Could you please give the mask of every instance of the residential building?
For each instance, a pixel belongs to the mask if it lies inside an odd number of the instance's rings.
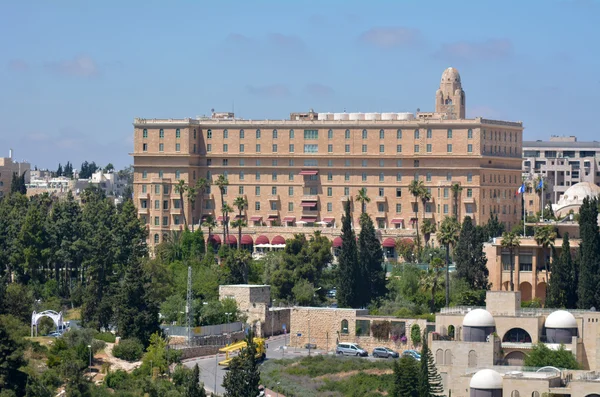
[[[209,117],[178,119],[134,119],[134,195],[139,214],[149,228],[150,246],[159,243],[170,231],[182,229],[184,221],[198,225],[205,216],[212,215],[223,223],[220,191],[214,184],[209,191],[189,202],[185,193],[183,203],[175,185],[182,179],[186,185],[194,185],[202,177],[214,182],[219,175],[225,175],[230,183],[223,190],[223,200],[231,205],[236,197],[245,196],[250,204],[242,213],[248,224],[244,231],[246,243],[281,241],[297,233],[321,230],[333,240],[339,235],[344,202],[353,199],[362,187],[371,199],[365,209],[373,218],[388,256],[393,258],[394,237],[415,235],[415,218],[428,219],[437,224],[456,211],[459,218],[469,215],[479,224],[485,223],[493,212],[509,228],[519,221],[522,202],[513,194],[521,184],[522,123],[466,117],[466,98],[458,71],[450,67],[444,71],[435,96],[435,112],[394,113],[291,113],[289,120],[252,120],[235,118],[233,113],[214,113]],[[431,192],[431,200],[424,205],[409,193],[408,186],[416,178]],[[455,203],[451,187],[458,183],[462,189]],[[355,202],[353,220],[356,227],[360,206]],[[238,240],[232,235],[227,243],[234,243]],[[214,237],[220,243],[219,230]]]
[[[17,174],[19,176],[24,175],[25,183],[29,183],[30,178],[30,174],[29,172],[31,168],[30,163],[24,161],[20,162],[13,161],[13,150],[10,148],[8,157],[0,157],[0,198],[9,194],[10,193],[13,174]]]

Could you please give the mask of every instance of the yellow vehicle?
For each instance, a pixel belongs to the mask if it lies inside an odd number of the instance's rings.
[[[241,341],[229,345],[224,347],[219,350],[220,353],[225,353],[225,359],[217,363],[221,366],[228,367],[232,359],[239,354],[242,349],[247,347],[246,341]],[[262,338],[254,338],[253,340],[256,345],[256,360],[264,360],[266,356],[265,340]]]

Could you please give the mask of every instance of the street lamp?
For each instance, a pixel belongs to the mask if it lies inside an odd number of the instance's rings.
[[[167,369],[168,375],[170,378],[170,372],[169,353],[169,348],[170,350],[169,341],[169,328],[165,328],[166,342],[166,351]]]
[[[91,373],[92,360],[92,356],[91,345],[92,344],[88,345],[87,346],[89,350],[89,372]]]
[[[277,387],[276,393],[277,397],[279,397],[279,393],[278,393],[280,382],[278,382],[276,383]]]
[[[272,306],[271,310],[271,320],[272,318],[271,325],[271,337],[275,336],[274,335],[274,311]],[[273,304],[271,305],[274,306],[275,305],[276,299],[273,299]]]

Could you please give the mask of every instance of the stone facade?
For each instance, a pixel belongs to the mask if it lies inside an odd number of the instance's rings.
[[[11,149],[9,157],[0,157],[0,198],[6,196],[10,193],[13,174],[15,173],[20,176],[24,174],[25,176],[25,183],[29,183],[30,179],[30,171],[31,167],[29,163],[25,162],[14,162],[13,157],[12,151]]]

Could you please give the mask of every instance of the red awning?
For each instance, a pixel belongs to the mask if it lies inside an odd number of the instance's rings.
[[[218,222],[222,222],[224,219],[225,218],[221,215],[222,216],[218,216],[217,219]]]
[[[386,248],[394,248],[395,246],[395,240],[391,238],[386,238],[383,242],[382,246]]]
[[[300,206],[302,207],[311,208],[317,206],[317,202],[315,201],[311,202],[301,202]]]
[[[396,219],[392,219],[391,224],[395,225],[396,224],[401,224],[405,221],[403,219],[399,218],[394,218]]]
[[[273,238],[271,242],[272,245],[281,245],[285,244],[285,240],[282,236],[278,235]]]
[[[288,216],[283,218],[283,222],[293,222],[295,221],[295,217],[293,216]]]
[[[300,221],[305,222],[315,222],[317,218],[315,217],[301,217]]]
[[[279,215],[275,214],[270,214],[272,215],[268,215],[268,220],[275,220],[279,218]]]
[[[251,236],[247,235],[243,235],[241,238],[241,244],[244,245],[251,245],[253,244],[253,240]]]
[[[211,235],[209,242],[212,242],[214,244],[221,244],[221,239],[219,235],[212,234],[214,235]]]
[[[304,170],[300,171],[299,175],[316,175],[318,174],[318,170]]]
[[[237,214],[239,215],[235,215],[234,219],[237,220],[246,218],[245,217],[245,215],[241,215]]]
[[[260,221],[262,220],[262,216],[252,216],[250,219],[250,221],[255,221],[253,222]]]
[[[269,240],[266,236],[262,235],[258,237],[257,236],[256,243],[257,245],[262,244],[269,244]]]
[[[334,248],[338,248],[342,246],[342,238],[338,236],[339,237],[334,238],[332,245]]]
[[[237,243],[237,238],[234,236],[233,235],[229,235],[228,237],[227,235],[227,241],[229,245],[236,245]]]
[[[323,222],[332,223],[335,219],[336,218],[330,217],[325,217],[324,219],[323,217]]]

